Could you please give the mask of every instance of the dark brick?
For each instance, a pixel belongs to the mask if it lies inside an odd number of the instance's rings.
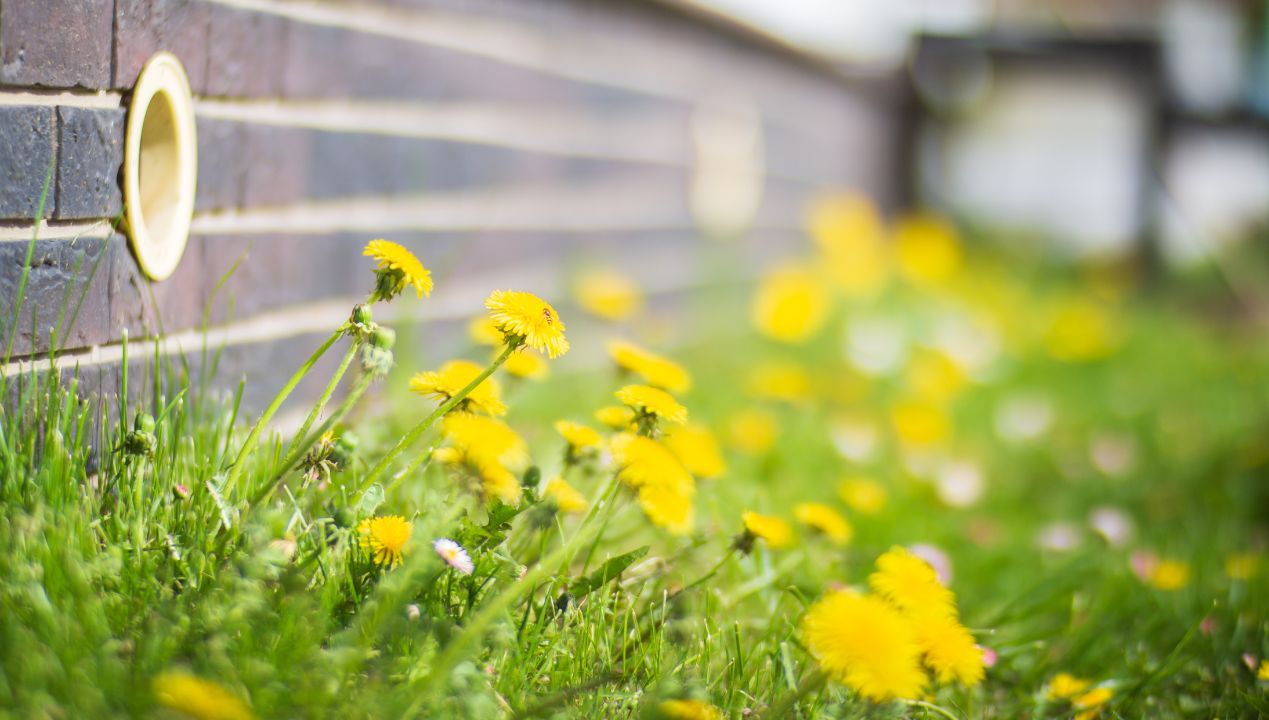
[[[177,332],[198,326],[201,321],[210,283],[204,270],[203,245],[196,236],[189,239],[181,260],[172,275],[160,282],[151,282],[140,269],[126,239],[120,235],[112,239],[109,271],[111,339],[120,339],[124,330],[134,339],[153,337],[161,333]]]
[[[216,5],[210,8],[210,37],[208,45],[208,61],[205,93],[210,96],[225,97],[270,97],[280,94],[283,75],[282,60],[286,57],[285,42],[290,25],[282,17]]]
[[[119,178],[122,163],[126,114],[123,109],[90,109],[63,107],[57,109],[59,126],[56,219],[104,218],[117,216],[122,207],[122,195]]]
[[[18,314],[13,345],[15,357],[55,349],[72,349],[105,342],[109,336],[109,244],[107,240],[82,238],[77,240],[42,240],[36,242],[21,308]],[[28,243],[0,242],[0,296],[5,304],[3,314],[5,332],[14,315],[13,311]],[[58,332],[56,345],[52,344],[51,337],[55,328]],[[7,336],[2,339],[6,346],[9,340]]]
[[[195,211],[235,208],[239,206],[247,169],[253,161],[253,157],[244,146],[248,126],[240,123],[209,119],[204,119],[197,122],[199,163],[195,197]]]
[[[194,93],[201,94],[205,92],[211,4],[194,0],[117,0],[115,34],[115,71],[113,87],[123,89],[132,88],[145,62],[157,51],[170,51],[180,59],[188,76]]]
[[[30,220],[35,217],[45,179],[52,168],[54,156],[54,124],[55,112],[52,107],[14,106],[0,108],[0,219],[15,219]],[[55,208],[55,188],[51,186],[44,210],[45,217],[50,216]]]
[[[113,0],[5,0],[0,6],[0,85],[106,88],[110,81],[112,18]]]

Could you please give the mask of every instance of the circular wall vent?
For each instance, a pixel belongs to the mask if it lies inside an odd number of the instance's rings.
[[[197,174],[197,141],[191,93],[188,78],[178,58],[164,51],[147,60],[133,91],[126,130],[123,182],[126,225],[132,249],[144,273],[153,280],[161,280],[171,275],[179,263],[186,244],[192,218]]]

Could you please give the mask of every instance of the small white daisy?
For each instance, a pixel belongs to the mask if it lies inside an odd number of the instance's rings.
[[[436,539],[433,545],[435,551],[449,566],[466,575],[470,575],[474,569],[474,565],[467,551],[455,541],[447,538]]]

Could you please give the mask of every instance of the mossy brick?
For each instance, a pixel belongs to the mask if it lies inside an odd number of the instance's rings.
[[[96,89],[108,87],[110,80],[113,0],[4,0],[0,5],[0,85],[35,86],[58,88],[82,87]]]
[[[54,154],[55,110],[51,107],[27,106],[0,107],[0,220],[31,220],[35,218],[45,179],[52,168]],[[55,207],[55,188],[51,187],[44,209],[44,217],[50,217]]]
[[[59,107],[57,111],[58,121],[58,163],[55,219],[111,218],[118,215],[123,205],[119,176],[122,163],[126,114],[123,109],[95,109]]]
[[[195,0],[117,0],[115,30],[115,70],[112,85],[122,90],[132,87],[146,61],[157,52],[168,51],[177,56],[183,64],[194,94],[203,94],[205,90],[212,3]]]
[[[66,350],[102,343],[109,339],[109,241],[101,238],[39,240],[35,243],[26,284],[18,312],[13,311],[19,300],[18,292],[29,242],[0,242],[0,296],[3,300],[4,344],[9,342],[7,332],[16,315],[13,343],[14,356],[23,356],[55,349]],[[53,340],[54,329],[57,333],[56,344]]]

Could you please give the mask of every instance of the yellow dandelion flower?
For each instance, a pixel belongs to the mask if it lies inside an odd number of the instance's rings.
[[[869,576],[869,583],[873,590],[907,613],[954,615],[955,611],[954,595],[939,579],[933,567],[926,561],[902,547],[896,546],[879,557],[876,562],[877,570]]]
[[[509,375],[523,379],[540,380],[546,378],[549,374],[549,365],[545,359],[535,353],[516,352],[509,356],[503,366],[503,370]]]
[[[377,284],[372,298],[376,300],[389,300],[398,295],[408,286],[414,287],[419,298],[430,295],[433,285],[430,273],[408,249],[396,243],[382,239],[376,239],[369,242],[363,250],[363,255],[373,258],[377,264],[376,274]]]
[[[817,274],[809,268],[798,266],[778,267],[761,280],[752,308],[752,319],[756,328],[763,334],[775,340],[788,343],[798,343],[806,341],[820,329],[827,317],[829,306],[829,294]]]
[[[393,515],[376,517],[364,520],[357,527],[360,547],[370,551],[373,561],[380,566],[392,567],[399,564],[403,558],[403,549],[411,537],[413,526],[402,517]]]
[[[683,367],[671,360],[624,340],[615,340],[608,345],[608,351],[612,359],[619,369],[639,376],[647,385],[671,392],[684,392],[691,388],[691,377]]]
[[[827,504],[816,502],[802,502],[794,507],[794,516],[798,521],[817,531],[822,533],[838,546],[848,544],[853,536],[853,529],[849,522],[836,510]]]
[[[637,495],[640,506],[648,519],[655,525],[674,535],[687,535],[692,531],[694,524],[693,492],[691,486],[683,486],[672,484],[648,483],[638,487]]]
[[[156,701],[161,705],[196,720],[251,720],[254,716],[246,704],[221,685],[181,671],[168,671],[160,674],[154,678],[152,685]]]
[[[574,287],[574,293],[580,307],[594,315],[603,319],[615,321],[624,319],[638,312],[643,303],[643,296],[639,287],[630,277],[612,270],[595,270],[583,274],[577,281]]]
[[[812,393],[811,379],[802,367],[794,363],[778,362],[759,365],[749,372],[747,383],[747,390],[751,396],[762,399],[767,399],[797,403],[808,399]]]
[[[523,439],[502,421],[486,416],[467,414],[450,414],[442,421],[442,433],[461,454],[464,461],[479,472],[485,481],[493,478],[500,483],[506,481],[498,469],[505,465],[519,466],[527,462],[527,447]]]
[[[919,613],[911,618],[926,664],[940,683],[958,682],[967,687],[973,687],[980,683],[985,674],[985,669],[982,649],[976,645],[973,636],[954,616],[940,613]]]
[[[926,350],[917,352],[911,359],[906,375],[907,384],[915,396],[933,404],[945,404],[959,395],[967,384],[967,377],[965,372],[956,361],[945,353],[937,351]]]
[[[566,441],[573,450],[582,450],[597,447],[602,440],[598,432],[588,426],[568,420],[559,420],[554,423],[554,428]]]
[[[562,478],[556,477],[548,482],[543,491],[544,496],[552,500],[561,512],[572,514],[583,512],[588,507],[588,502],[583,495]]]
[[[1072,706],[1079,711],[1075,716],[1075,720],[1090,720],[1098,715],[1102,705],[1106,704],[1113,696],[1113,690],[1107,687],[1097,687],[1073,699]]]
[[[908,280],[919,286],[935,286],[943,284],[954,277],[961,265],[961,249],[955,227],[941,218],[926,213],[902,218],[896,223],[893,242],[899,269]]]
[[[884,223],[874,203],[862,195],[841,193],[819,199],[811,208],[808,229],[819,249],[831,280],[844,294],[854,297],[872,297],[885,286],[889,274],[889,266]]]
[[[874,515],[884,509],[888,501],[888,494],[884,486],[872,479],[860,477],[851,477],[843,480],[838,487],[838,495],[849,508],[863,514]]]
[[[1067,362],[1087,362],[1108,357],[1115,351],[1118,340],[1117,323],[1109,311],[1101,304],[1088,298],[1077,297],[1065,300],[1056,309],[1045,334],[1044,341],[1049,354],[1055,359]]]
[[[746,533],[764,541],[770,548],[775,549],[787,548],[793,544],[793,531],[788,522],[779,517],[763,515],[751,511],[747,511],[742,514],[742,522]]]
[[[484,303],[491,317],[506,338],[520,338],[525,345],[546,354],[553,359],[565,354],[570,347],[565,335],[565,325],[552,306],[536,296],[526,292],[497,290],[493,292]]]
[[[687,410],[665,391],[647,385],[629,385],[622,388],[615,393],[616,398],[641,415],[649,416],[677,424],[684,424],[687,419]]]
[[[630,428],[634,422],[635,415],[633,410],[623,405],[624,406],[608,406],[601,408],[595,412],[594,416],[597,421],[609,428],[615,430],[625,430]]]
[[[661,702],[657,708],[658,715],[665,720],[724,720],[724,714],[718,707],[703,701],[688,699],[674,699]]]
[[[1068,673],[1063,672],[1056,675],[1050,680],[1046,694],[1047,698],[1051,701],[1069,700],[1083,693],[1092,683],[1088,680],[1082,679]]]
[[[708,428],[698,424],[688,424],[670,429],[665,435],[664,442],[669,449],[694,476],[704,479],[717,477],[726,471],[726,465],[717,441]]]
[[[1257,572],[1259,565],[1259,558],[1253,553],[1235,553],[1227,556],[1224,566],[1226,575],[1232,579],[1245,581],[1253,577]]]
[[[1150,571],[1147,577],[1148,583],[1157,589],[1168,591],[1174,591],[1185,587],[1189,582],[1191,571],[1188,564],[1180,561],[1172,560],[1160,560]]]
[[[891,422],[896,434],[904,444],[912,446],[929,446],[939,444],[949,436],[951,427],[950,421],[946,413],[938,406],[930,403],[914,400],[907,400],[895,404],[891,410]]]
[[[756,408],[751,408],[734,413],[729,419],[727,427],[729,444],[741,452],[751,455],[763,455],[774,445],[778,434],[778,425],[772,413]]]
[[[446,363],[438,370],[417,373],[410,379],[409,386],[411,392],[436,399],[440,403],[447,402],[477,377],[484,369],[472,362],[465,360],[453,360]],[[455,406],[454,410],[460,412],[478,412],[497,416],[504,415],[507,409],[501,400],[500,387],[491,376],[479,384]]]
[[[498,346],[503,345],[504,337],[497,324],[490,316],[477,316],[470,321],[468,327],[468,335],[472,342],[479,345]]]
[[[823,670],[836,680],[874,701],[920,697],[927,680],[920,666],[920,651],[913,629],[902,615],[882,599],[847,591],[831,592],[808,610],[801,623],[801,633],[808,648]]]
[[[454,465],[462,462],[463,458],[461,451],[457,448],[453,447],[434,448],[431,452],[431,459],[436,462],[446,465]]]
[[[1269,681],[1269,660],[1262,660],[1259,665],[1257,672],[1257,679],[1260,681]]]
[[[684,488],[694,487],[693,479],[681,462],[661,443],[654,439],[630,433],[620,433],[612,438],[610,445],[615,462],[619,469],[619,478],[629,486],[636,489],[648,484]]]
[[[497,499],[509,505],[517,505],[522,497],[522,487],[517,477],[498,461],[487,459],[475,463],[474,467],[481,481],[481,489],[486,500]]]

